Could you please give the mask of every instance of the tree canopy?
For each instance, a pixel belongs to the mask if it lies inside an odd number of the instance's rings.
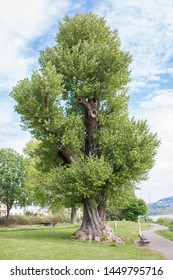
[[[117,31],[113,31],[106,23],[104,19],[90,13],[91,14],[78,14],[71,18],[67,16],[59,26],[55,46],[41,51],[39,60],[40,70],[33,73],[31,77],[18,82],[10,95],[18,102],[14,109],[21,115],[23,128],[29,130],[34,137],[41,142],[37,150],[40,160],[40,168],[45,172],[51,172],[54,179],[54,190],[61,190],[69,196],[71,201],[83,203],[84,207],[84,218],[78,237],[82,239],[88,238],[99,239],[104,230],[109,235],[105,222],[105,213],[106,201],[108,197],[114,197],[130,188],[134,188],[141,180],[147,179],[150,170],[153,166],[159,142],[156,134],[151,132],[146,121],[130,118],[128,112],[128,100],[127,85],[130,80],[129,64],[133,60],[129,53],[122,50]]]
[[[16,203],[22,207],[25,203],[27,199],[27,191],[24,184],[26,172],[26,166],[23,157],[11,148],[3,148],[1,149],[0,150],[0,201],[6,205],[7,209],[7,218],[6,223],[8,223],[8,219],[10,211],[14,203]]]
[[[135,197],[129,201],[126,205],[124,205],[123,209],[121,211],[122,216],[124,219],[133,221],[137,222],[139,216],[143,216],[147,214],[147,206],[144,200]]]

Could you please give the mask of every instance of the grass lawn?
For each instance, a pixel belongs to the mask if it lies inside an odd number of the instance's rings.
[[[131,222],[118,222],[117,235],[119,236],[123,236],[127,239],[125,243],[117,246],[113,245],[86,241],[85,242],[76,240],[72,235],[79,227],[79,225],[60,224],[54,227],[35,226],[11,227],[8,228],[0,227],[0,259],[3,260],[159,260],[164,259],[159,254],[152,251],[145,247],[136,248],[134,244],[134,240],[138,240],[138,227],[137,223]],[[113,222],[109,224],[113,227]]]

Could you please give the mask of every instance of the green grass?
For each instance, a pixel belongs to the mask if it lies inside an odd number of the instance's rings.
[[[118,222],[117,235],[126,237],[126,241],[123,245],[104,244],[102,243],[85,241],[85,242],[76,240],[72,235],[79,227],[79,225],[74,226],[65,224],[60,224],[53,228],[50,227],[38,226],[0,228],[0,259],[3,260],[158,260],[164,259],[160,255],[144,247],[136,248],[134,244],[134,240],[138,240],[138,227],[137,223],[131,222],[126,222]]]
[[[172,241],[173,241],[173,231],[167,230],[161,230],[156,232],[163,237]]]
[[[171,218],[162,218],[162,217],[158,219],[157,222],[157,223],[165,226],[169,228],[165,230],[163,230],[157,231],[157,233],[163,237],[172,241],[173,241],[173,219]]]

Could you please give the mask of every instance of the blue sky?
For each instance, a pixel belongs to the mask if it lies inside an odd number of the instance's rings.
[[[173,94],[173,0],[102,0],[98,1],[52,0],[0,0],[0,52],[1,54],[0,65],[0,147],[11,147],[20,152],[30,139],[29,133],[21,130],[20,123],[20,118],[13,110],[14,102],[9,96],[12,87],[20,80],[31,75],[32,71],[38,69],[38,62],[39,50],[43,49],[54,44],[55,35],[57,31],[58,23],[67,14],[71,16],[77,13],[92,12],[104,17],[111,28],[117,29],[122,43],[122,48],[131,53],[133,57],[133,62],[131,65],[131,74],[132,80],[129,86],[130,101],[129,106],[130,114],[138,118],[146,118],[152,131],[157,132],[162,144],[159,150],[155,167],[151,170],[149,180],[140,184],[141,190],[137,191],[137,195],[149,202],[149,197],[151,202],[169,196],[173,196]]]

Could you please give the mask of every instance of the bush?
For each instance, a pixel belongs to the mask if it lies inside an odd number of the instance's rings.
[[[132,221],[137,222],[138,218],[138,216],[141,216],[146,215],[147,211],[147,206],[144,200],[134,197],[125,205],[121,211],[122,215],[123,218],[128,221]]]
[[[10,215],[9,220],[9,224],[12,225],[28,225],[29,223],[29,218],[25,216],[19,215]],[[6,216],[2,216],[4,217],[0,217],[0,224],[1,226],[5,225]]]
[[[171,225],[170,227],[169,225],[169,229],[172,233],[173,231],[173,225]]]
[[[42,215],[31,216],[15,215],[10,215],[9,221],[9,225],[14,225],[12,226],[21,225],[36,225],[40,223],[48,222],[53,223],[66,223],[70,222],[70,218],[69,215],[62,214],[58,213],[59,214],[46,216]],[[0,225],[2,226],[6,225],[5,224],[6,217],[4,216],[2,217],[0,217]]]
[[[164,218],[162,217],[158,219],[157,220],[156,222],[161,225],[168,226],[168,227],[172,225],[173,225],[173,219],[171,218]]]

